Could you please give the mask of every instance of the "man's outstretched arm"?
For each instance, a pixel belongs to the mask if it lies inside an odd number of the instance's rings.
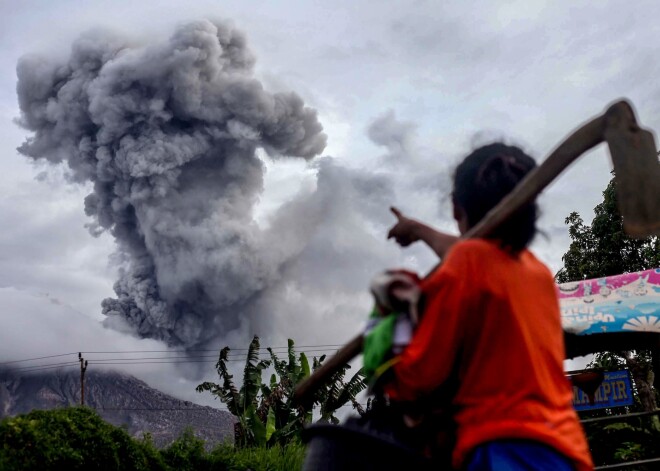
[[[394,238],[397,243],[403,247],[408,246],[414,242],[421,241],[430,247],[440,258],[444,257],[451,246],[458,241],[460,237],[439,231],[417,220],[404,216],[396,207],[391,207],[390,210],[396,216],[397,220],[396,224],[392,227],[388,233],[388,239]]]

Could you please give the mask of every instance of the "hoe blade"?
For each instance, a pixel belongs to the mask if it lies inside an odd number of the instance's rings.
[[[660,235],[660,165],[657,148],[652,133],[639,127],[636,121],[632,107],[627,102],[620,102],[607,109],[604,136],[608,144],[614,168],[618,203],[626,233],[633,237],[640,238]]]

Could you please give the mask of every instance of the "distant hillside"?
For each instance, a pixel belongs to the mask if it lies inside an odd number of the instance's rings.
[[[154,443],[161,448],[178,437],[186,427],[191,427],[197,436],[211,444],[233,439],[233,419],[230,413],[210,407],[198,405],[169,396],[126,374],[114,372],[87,371],[85,378],[85,404],[93,408],[107,421],[118,426],[124,426],[131,435],[140,437],[147,432],[151,433]],[[29,412],[34,409],[49,409],[77,405],[80,401],[80,373],[75,370],[30,374],[17,374],[7,371],[0,371],[0,418]]]

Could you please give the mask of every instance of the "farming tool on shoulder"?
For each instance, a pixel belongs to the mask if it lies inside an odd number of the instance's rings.
[[[487,236],[517,211],[534,200],[559,174],[584,153],[603,142],[607,142],[613,163],[619,209],[623,217],[625,231],[631,236],[641,238],[660,234],[660,166],[653,134],[639,126],[632,106],[627,100],[620,100],[609,106],[603,114],[591,119],[573,132],[535,169],[529,173],[519,185],[496,206],[474,227],[462,236],[463,239]],[[362,351],[363,336],[355,337],[311,375],[298,385],[294,394],[294,400],[301,405],[308,404],[316,389],[342,367]]]

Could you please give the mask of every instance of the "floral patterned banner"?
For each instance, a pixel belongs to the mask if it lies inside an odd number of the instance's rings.
[[[645,271],[558,285],[563,328],[569,332],[582,335],[610,332],[625,332],[635,331],[660,333],[660,268]]]

